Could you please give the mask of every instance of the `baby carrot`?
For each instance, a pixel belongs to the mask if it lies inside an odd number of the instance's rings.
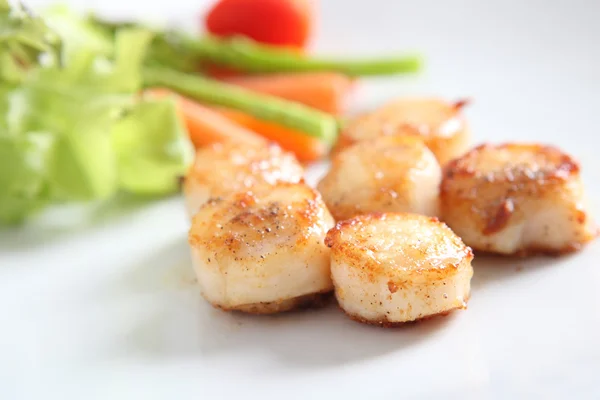
[[[164,89],[157,88],[144,91],[146,95],[159,98],[169,96],[176,96],[180,112],[187,128],[192,142],[196,148],[201,147],[216,142],[234,141],[239,142],[244,142],[250,144],[256,144],[267,143],[264,139],[254,132],[236,123],[219,113],[207,107],[178,95],[170,90]]]
[[[316,161],[322,158],[327,154],[329,149],[326,143],[320,140],[289,128],[283,127],[274,123],[257,119],[250,115],[237,110],[222,108],[213,108],[214,111],[242,126],[259,134],[269,140],[277,143],[284,149],[294,153],[300,162],[311,162]]]
[[[331,114],[338,114],[342,112],[344,107],[346,98],[354,82],[348,76],[333,72],[313,72],[311,73],[292,73],[254,76],[240,76],[225,78],[224,81],[254,91],[279,97],[304,104]]]

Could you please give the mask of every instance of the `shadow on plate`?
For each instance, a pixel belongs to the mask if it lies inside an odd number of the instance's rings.
[[[196,278],[191,263],[190,251],[187,239],[187,232],[181,232],[179,236],[173,238],[163,247],[149,252],[147,258],[127,269],[120,278],[116,285],[110,285],[115,289],[123,293],[167,295],[172,292],[191,290],[197,291]]]
[[[21,225],[5,227],[0,228],[0,251],[18,251],[50,244],[71,235],[82,235],[95,228],[101,228],[104,224],[112,222],[148,204],[157,198],[135,196],[127,194],[121,194],[110,200],[99,203],[80,204],[65,206],[55,206],[50,208],[42,214]]]
[[[226,312],[212,308],[197,296],[196,306],[183,306],[186,312],[176,307],[159,310],[133,331],[122,345],[129,349],[135,349],[136,357],[159,359],[163,361],[188,360],[200,357],[217,359],[243,353],[261,353],[258,359],[273,359],[289,367],[308,368],[336,366],[364,361],[413,348],[421,342],[433,339],[436,332],[453,320],[452,316],[440,317],[399,328],[386,329],[372,326],[362,325],[349,319],[333,304],[318,310],[306,310],[274,316],[252,316]]]
[[[560,267],[562,265],[569,262],[577,254],[558,256],[542,256],[544,255],[529,257],[511,257],[487,254],[476,254],[475,258],[473,262],[474,274],[471,283],[472,290],[476,291],[486,285],[498,281],[522,277],[525,274],[537,273],[542,271]]]
[[[453,315],[435,318],[397,328],[388,329],[360,324],[349,319],[339,310],[333,299],[330,304],[322,309],[312,309],[271,316],[258,316],[227,312],[212,307],[202,298],[194,281],[186,242],[182,239],[151,255],[143,262],[133,266],[123,277],[118,289],[123,295],[125,291],[152,296],[151,307],[146,307],[146,316],[131,326],[128,332],[119,332],[113,350],[120,354],[127,353],[138,358],[159,359],[166,362],[176,360],[192,360],[197,357],[218,359],[242,353],[260,353],[260,359],[273,359],[288,366],[300,368],[326,367],[358,362],[413,348],[419,343],[434,339],[436,333],[455,319]]]
[[[258,358],[253,354],[252,359],[273,360],[295,368],[329,367],[361,362],[394,353],[412,350],[429,341],[433,340],[459,319],[462,312],[456,312],[446,317],[439,317],[398,328],[388,329],[360,324],[349,319],[340,311],[334,301],[323,309],[300,311],[271,316],[256,316],[221,311],[210,306],[201,296],[195,281],[186,240],[183,234],[163,248],[148,254],[147,259],[132,266],[120,276],[118,282],[109,282],[107,296],[129,296],[133,293],[151,299],[144,315],[125,332],[117,332],[113,350],[120,354],[126,353],[137,358],[157,360],[164,362],[210,357],[217,362],[224,357],[234,357],[240,353],[258,353]],[[474,263],[475,273],[472,283],[474,293],[488,284],[520,277],[524,274],[543,273],[546,269],[559,268],[573,256],[520,258],[479,255]],[[239,357],[243,361],[249,357]]]

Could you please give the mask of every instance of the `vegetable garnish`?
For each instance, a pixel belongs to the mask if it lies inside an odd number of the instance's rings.
[[[42,19],[34,15],[20,3],[12,7],[7,0],[0,0],[0,82],[15,82],[22,78],[23,72],[32,66],[37,65],[41,56],[45,54],[58,59],[61,42],[59,37],[51,31]]]
[[[92,16],[81,16],[62,6],[50,8],[42,19],[21,6],[0,0],[0,223],[17,223],[54,202],[106,200],[122,190],[137,194],[166,195],[178,191],[177,179],[185,173],[193,154],[191,139],[199,146],[220,140],[253,141],[274,140],[306,162],[325,156],[337,139],[340,126],[338,115],[354,76],[414,73],[420,69],[420,59],[414,55],[370,60],[346,60],[308,55],[299,50],[307,37],[291,35],[285,38],[295,41],[275,45],[268,40],[254,41],[251,34],[194,37],[184,32],[152,28],[138,22],[111,22]],[[202,76],[202,65],[229,69],[248,76],[237,76],[229,82]],[[176,96],[139,96],[140,91],[166,88]],[[290,0],[286,6],[301,4],[302,0]]]
[[[153,99],[170,98],[175,100],[187,128],[191,140],[196,148],[208,145],[217,142],[221,143],[228,142],[245,143],[252,145],[274,141],[284,149],[293,152],[300,162],[314,162],[326,156],[329,147],[325,142],[295,130],[287,128],[271,122],[263,121],[241,111],[223,107],[207,107],[167,89],[156,88],[144,90],[144,97]]]
[[[178,109],[187,128],[191,140],[195,147],[199,148],[216,142],[221,143],[231,141],[238,143],[243,143],[251,145],[262,144],[267,142],[255,131],[251,130],[239,125],[215,111],[207,107],[167,89],[159,88],[144,90],[144,96],[153,99],[172,98],[177,104]]]
[[[183,121],[179,117],[176,100],[167,98],[141,101],[130,111],[126,117],[118,121],[112,128],[111,137],[117,157],[119,188],[133,193],[154,195],[175,192],[179,190],[179,182],[177,178],[185,173],[185,166],[191,163],[193,153]]]
[[[103,47],[88,46],[83,39],[91,37],[84,23],[76,26],[78,42],[70,41],[65,35],[61,52],[62,64],[51,62],[46,65],[31,65],[25,73],[21,74],[18,86],[7,80],[0,81],[1,100],[0,133],[0,223],[19,223],[52,202],[84,201],[108,199],[121,189],[135,193],[169,194],[177,191],[177,180],[191,160],[192,150],[185,131],[179,123],[177,111],[168,99],[152,102],[140,101],[137,93],[141,87],[141,72],[146,49],[152,38],[152,33],[142,28],[120,28],[113,38],[94,36]],[[12,37],[23,37],[29,28],[26,23],[12,32]],[[13,50],[14,46],[2,47],[4,57]]]
[[[199,40],[182,34],[172,34],[170,40],[173,46],[178,46],[189,54],[196,54],[199,60],[208,61],[216,65],[231,67],[236,70],[248,73],[305,72],[327,71],[338,72],[351,76],[370,76],[415,73],[421,69],[422,61],[419,55],[405,55],[367,59],[341,59],[332,57],[316,56],[307,56],[292,50],[258,43],[244,37],[221,38],[214,36],[208,35]]]
[[[165,87],[175,91],[200,102],[233,108],[250,114],[260,119],[277,123],[303,132],[308,135],[313,136],[329,144],[333,143],[337,137],[337,122],[333,116],[301,104],[284,100],[271,96],[255,93],[251,91],[234,85],[223,83],[203,77],[177,72],[166,68],[155,67],[146,69],[144,75],[146,84],[151,87]]]
[[[348,96],[353,86],[352,79],[343,74],[332,72],[310,72],[308,73],[270,74],[225,78],[224,81],[258,92],[271,95],[298,102],[332,114],[342,114]]]
[[[267,139],[277,143],[284,149],[294,153],[298,160],[305,163],[314,162],[324,158],[327,154],[329,150],[329,146],[322,141],[310,136],[306,135],[299,131],[284,127],[274,123],[261,120],[243,112],[226,108],[218,107],[212,109],[215,111],[238,124],[246,128],[256,132]]]
[[[253,74],[287,72],[337,72],[350,76],[370,76],[417,73],[421,68],[423,59],[418,55],[401,55],[389,57],[353,59],[345,59],[333,57],[306,55],[294,49],[259,43],[244,36],[222,37],[208,35],[198,38],[177,30],[154,30],[155,38],[149,50],[148,64],[159,65],[187,72],[192,72],[204,63],[232,68],[236,71]],[[93,18],[94,24],[109,32],[120,26],[143,26],[132,22],[117,24],[104,21],[99,18]]]
[[[218,0],[208,12],[205,19],[206,30],[215,35],[223,37],[243,35],[258,42],[275,45],[303,48],[307,45],[312,32],[314,8],[311,0]]]

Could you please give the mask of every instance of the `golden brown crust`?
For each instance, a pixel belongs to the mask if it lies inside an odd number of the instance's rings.
[[[327,291],[325,292],[308,294],[289,299],[283,299],[279,301],[246,304],[233,307],[226,307],[221,305],[210,303],[215,307],[225,311],[236,311],[258,315],[266,315],[292,311],[297,310],[323,307],[329,303],[333,297],[333,291]]]
[[[325,238],[325,244],[332,249],[332,261],[338,257],[343,258],[347,264],[360,266],[358,273],[363,274],[367,280],[373,281],[379,276],[387,274],[395,286],[402,287],[411,283],[410,279],[442,280],[454,275],[474,258],[471,248],[465,245],[447,226],[436,218],[407,213],[371,213],[361,215],[350,219],[338,222],[334,228],[330,229]],[[405,268],[403,274],[405,281],[397,280],[396,271],[381,263],[377,255],[381,250],[369,242],[371,235],[367,230],[373,222],[386,220],[393,221],[409,220],[414,221],[419,221],[424,225],[435,224],[435,237],[427,235],[429,241],[419,241],[409,245],[412,236],[407,234],[403,239],[407,244],[408,251],[415,252],[410,256],[414,263],[410,266],[411,272]],[[442,262],[434,266],[428,264],[428,256],[434,254],[456,260],[456,262]],[[379,230],[378,235],[388,234]],[[398,255],[403,250],[398,247]]]
[[[472,178],[477,179],[484,183],[492,183],[497,184],[507,182],[517,185],[535,181],[542,184],[550,184],[557,181],[562,182],[569,177],[580,172],[579,164],[571,157],[555,147],[541,144],[527,144],[507,143],[495,145],[485,143],[477,146],[459,158],[451,161],[444,169],[444,179],[441,186],[441,193],[449,191],[448,185],[452,183],[452,179],[463,178]],[[530,164],[508,166],[514,160],[506,159],[506,168],[499,165],[490,170],[480,170],[477,165],[487,152],[500,152],[498,151],[518,152],[529,158]],[[511,169],[511,174],[507,174],[507,168]]]
[[[234,255],[241,247],[252,247],[261,246],[264,239],[271,239],[285,231],[286,236],[296,236],[296,246],[301,247],[312,235],[311,227],[316,227],[324,223],[323,217],[324,207],[320,194],[315,190],[304,184],[281,182],[277,184],[258,188],[252,191],[236,193],[226,198],[215,198],[208,201],[194,219],[188,240],[191,246],[199,246],[219,252],[225,251]],[[269,200],[269,195],[280,192],[282,195],[297,196],[284,203],[277,200]],[[289,243],[282,243],[282,246],[289,246]],[[215,226],[214,221],[220,221]]]
[[[584,197],[579,165],[571,156],[552,146],[532,143],[506,143],[498,145],[482,144],[447,165],[445,169],[440,192],[442,214],[445,221],[471,246],[478,251],[512,253],[511,248],[522,255],[543,254],[564,254],[576,251],[596,236],[590,233],[590,223],[581,203]],[[523,243],[512,244],[509,236],[497,236],[531,219],[538,230],[545,220],[533,220],[543,209],[547,217],[557,219],[548,222],[546,227],[536,235],[520,239]],[[565,232],[551,231],[549,227],[557,223],[564,224]],[[564,239],[565,244],[559,243],[561,235]],[[545,246],[545,240],[551,244]]]
[[[473,100],[464,98],[456,101],[453,103],[453,107],[454,107],[456,111],[460,111],[472,102],[472,101]]]
[[[344,308],[340,307],[340,308],[348,317],[354,321],[364,324],[376,326],[384,328],[401,328],[411,326],[415,324],[436,318],[449,316],[455,310],[467,309],[467,304],[470,298],[466,298],[464,304],[464,305],[455,307],[438,313],[421,317],[414,320],[398,322],[394,321],[389,321],[385,316],[381,319],[366,319],[358,315],[347,312]]]
[[[293,154],[282,149],[277,145],[273,143],[258,145],[250,145],[246,143],[227,142],[229,143],[214,143],[198,150],[195,161],[189,168],[186,177],[183,182],[183,189],[186,194],[192,193],[195,188],[200,186],[208,188],[213,196],[220,196],[243,190],[247,190],[258,184],[274,184],[280,181],[297,183],[302,179],[303,169]]]
[[[410,211],[422,214],[433,215],[437,214],[439,205],[437,195],[441,178],[441,169],[435,157],[420,138],[405,136],[389,136],[376,138],[359,142],[344,149],[332,157],[330,169],[316,187],[321,192],[329,210],[336,220],[344,220],[360,214],[379,211],[391,212]]]
[[[371,213],[359,215],[349,219],[337,222],[335,226],[328,232],[325,239],[325,243],[328,247],[332,248],[338,242],[341,232],[350,227],[352,227],[372,221],[379,220],[385,220],[390,214],[386,213],[376,212]],[[437,217],[430,217],[431,220],[438,221]]]
[[[483,235],[490,235],[501,231],[511,220],[524,217],[521,205],[524,201],[560,196],[571,177],[579,174],[579,165],[571,158],[554,147],[539,145],[504,144],[496,146],[485,144],[477,147],[462,157],[453,161],[447,166],[440,190],[442,213],[446,217],[466,207],[464,214],[468,212],[473,219],[479,220],[478,228]],[[489,159],[486,154],[502,154],[503,151],[509,151],[524,159],[522,164],[506,156],[505,165],[496,162],[493,166],[481,165]]]
[[[349,134],[342,131],[339,137],[331,151],[331,155],[332,157],[336,155],[342,151],[343,150],[357,143],[357,141],[352,139],[349,135]]]
[[[469,100],[459,100],[455,102],[446,102],[440,99],[430,98],[419,98],[415,99],[401,99],[388,103],[376,110],[368,113],[364,113],[348,123],[342,132],[333,151],[333,155],[349,146],[361,141],[383,136],[413,136],[422,139],[435,155],[439,162],[443,165],[464,152],[470,135],[468,125],[462,113],[462,109],[468,104]]]
[[[483,232],[484,235],[490,235],[499,231],[505,228],[514,212],[515,208],[513,200],[509,198],[504,200],[498,208],[496,214],[491,217],[484,229]]]

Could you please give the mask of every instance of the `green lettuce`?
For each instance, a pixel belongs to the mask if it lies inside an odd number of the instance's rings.
[[[82,21],[71,20],[72,16],[57,12],[48,24],[62,25],[63,32],[77,37],[77,41],[63,40],[64,45],[61,49],[61,63],[52,63],[28,69],[26,74],[20,75],[18,84],[0,80],[0,223],[18,223],[55,201],[83,201],[108,199],[122,189],[137,194],[168,194],[178,190],[177,180],[190,160],[191,148],[173,103],[167,100],[147,101],[136,95],[142,86],[142,66],[148,46],[153,36],[149,30],[135,27],[118,29],[112,37],[96,32],[92,26]]]
[[[127,48],[144,48],[151,39],[149,32],[142,30],[125,30],[116,36],[114,61],[97,55],[94,51],[83,49],[66,57],[64,67],[56,66],[37,70],[12,94],[13,118],[16,122],[12,125],[15,132],[47,131],[52,133],[55,139],[52,161],[48,167],[48,179],[52,195],[59,199],[72,200],[90,200],[111,197],[118,189],[116,154],[112,146],[110,133],[112,126],[135,100],[133,94],[141,85],[139,73],[143,56],[139,51],[126,52]]]
[[[61,49],[61,39],[45,23],[42,19],[36,16],[21,4],[11,7],[7,0],[0,0],[0,82],[19,82],[28,68],[38,64],[41,56],[45,54],[57,60]]]
[[[147,100],[139,103],[129,115],[117,123],[113,129],[113,143],[117,153],[119,172],[119,187],[127,191],[152,195],[170,193],[179,190],[179,177],[184,175],[186,167],[191,161],[194,151],[187,137],[187,133],[177,113],[175,101],[169,98],[160,100]]]
[[[63,43],[63,51],[67,57],[81,50],[85,50],[98,55],[109,56],[113,51],[113,45],[112,38],[92,23],[64,5],[59,4],[46,9],[43,13],[43,17],[46,24],[60,37],[64,38]]]
[[[10,137],[4,133],[0,138],[0,189],[0,223],[19,223],[27,217],[44,206],[50,201],[50,197],[45,177],[52,148],[53,137],[44,133],[28,133],[17,137]]]

